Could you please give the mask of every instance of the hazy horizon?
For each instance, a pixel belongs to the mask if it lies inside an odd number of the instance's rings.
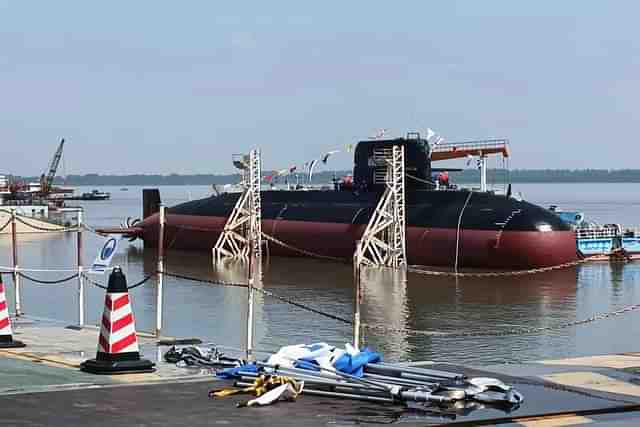
[[[513,169],[622,169],[639,167],[640,145],[635,141],[640,115],[635,103],[640,94],[640,38],[635,23],[640,7],[636,2],[550,2],[520,3],[505,1],[378,4],[330,2],[314,4],[291,2],[244,5],[197,2],[164,6],[153,2],[66,3],[0,1],[0,157],[0,173],[37,176],[46,169],[61,136],[68,140],[59,174],[210,174],[232,173],[231,155],[258,146],[263,152],[263,169],[282,169],[317,158],[329,150],[340,150],[324,169],[348,170],[353,162],[345,147],[385,127],[391,136],[432,128],[449,141],[494,137],[510,138]]]

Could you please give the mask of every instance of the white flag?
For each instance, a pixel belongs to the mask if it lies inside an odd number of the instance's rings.
[[[98,253],[88,273],[99,274],[104,274],[107,268],[109,268],[113,257],[117,251],[119,238],[110,235],[106,237],[106,238],[102,246],[99,248]]]
[[[427,128],[426,136],[426,140],[429,141],[435,134],[435,133],[431,128]]]

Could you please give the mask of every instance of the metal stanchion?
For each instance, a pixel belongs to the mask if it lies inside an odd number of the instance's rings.
[[[85,296],[83,275],[82,254],[83,247],[82,242],[83,210],[80,207],[77,213],[77,256],[78,278],[78,326],[83,328],[85,321],[85,314],[84,312]]]
[[[253,243],[249,241],[248,280],[248,286],[247,290],[248,294],[247,317],[247,336],[246,359],[249,361],[253,361],[255,357],[253,353],[253,336],[254,314],[254,286],[253,264],[254,262]]]
[[[361,248],[360,241],[356,241],[356,248],[353,265],[354,265],[354,310],[353,321],[353,345],[356,349],[360,349],[360,332],[361,328],[360,319],[361,315],[360,310],[361,299],[362,295],[361,288],[361,268],[360,264],[361,252]]]
[[[18,262],[17,234],[16,214],[16,210],[14,208],[11,213],[12,252],[12,260],[13,272],[12,274],[15,291],[15,304],[16,316],[19,316],[23,314],[22,311],[20,293],[20,280]]]
[[[156,304],[156,337],[160,338],[162,329],[163,298],[163,283],[164,263],[165,249],[164,245],[165,235],[166,213],[166,206],[160,204],[159,217],[159,233],[158,250],[157,275],[158,273],[156,296],[157,297]]]

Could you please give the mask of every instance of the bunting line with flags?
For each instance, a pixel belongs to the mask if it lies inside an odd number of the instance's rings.
[[[310,162],[309,167],[308,177],[308,181],[311,182],[313,174],[314,169],[316,164],[318,160],[316,159],[315,159]]]
[[[340,150],[333,150],[328,152],[323,155],[321,160],[323,164],[327,164],[328,158],[332,155],[340,152]]]
[[[430,149],[429,152],[429,156],[430,158],[434,148],[445,141],[445,138],[441,136],[434,131],[430,128],[427,128],[426,135],[426,139],[429,144]]]
[[[341,150],[331,150],[322,155],[319,159],[314,159],[303,163],[299,169],[298,165],[293,165],[288,168],[275,171],[271,174],[263,178],[266,182],[271,182],[279,177],[285,177],[292,174],[300,169],[303,171],[308,170],[308,177],[309,183],[312,179],[315,168],[320,160],[325,166],[328,162],[329,158],[333,155],[341,152]],[[345,152],[350,153],[354,151],[354,144],[347,144],[345,147]],[[379,129],[378,133],[383,136],[388,129]]]

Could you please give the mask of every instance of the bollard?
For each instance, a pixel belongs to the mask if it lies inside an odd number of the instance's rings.
[[[159,229],[158,252],[158,258],[157,267],[158,273],[156,296],[156,337],[160,338],[162,329],[163,299],[163,284],[164,262],[165,250],[164,245],[166,218],[166,206],[161,204],[159,211]]]
[[[82,258],[82,251],[83,247],[82,243],[83,209],[79,207],[77,214],[77,256],[78,278],[78,325],[80,328],[84,327],[85,319],[84,308],[85,302],[83,273]]]
[[[20,293],[20,281],[18,261],[17,236],[16,210],[12,208],[11,215],[12,250],[12,257],[13,271],[12,276],[14,285],[15,297],[15,303],[16,317],[22,316],[22,311]]]

